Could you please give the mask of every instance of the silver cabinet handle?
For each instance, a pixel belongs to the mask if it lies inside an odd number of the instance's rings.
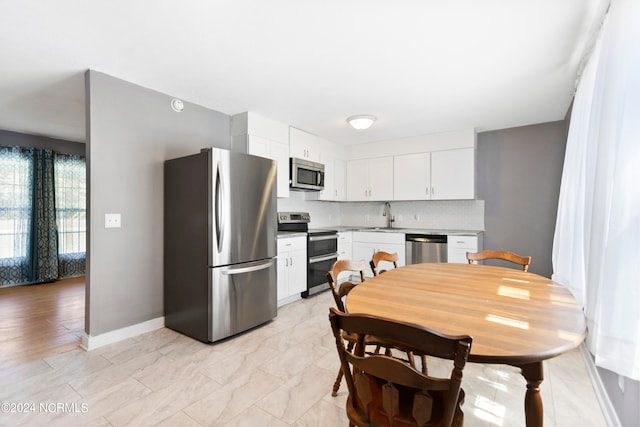
[[[334,235],[318,236],[310,236],[309,239],[310,242],[328,240],[337,240],[337,235],[333,234]]]
[[[315,263],[329,260],[333,259],[337,259],[337,253],[328,255],[324,256],[314,257],[309,258],[309,263]]]

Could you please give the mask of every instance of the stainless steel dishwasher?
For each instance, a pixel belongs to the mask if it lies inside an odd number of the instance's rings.
[[[406,265],[422,263],[437,262],[447,262],[447,235],[417,234],[406,234],[406,241],[405,245],[406,253]]]

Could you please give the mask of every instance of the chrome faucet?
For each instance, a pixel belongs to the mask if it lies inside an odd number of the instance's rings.
[[[391,214],[391,206],[389,202],[385,202],[384,205],[383,216],[387,216],[387,228],[391,228],[393,227],[393,223],[395,219]]]

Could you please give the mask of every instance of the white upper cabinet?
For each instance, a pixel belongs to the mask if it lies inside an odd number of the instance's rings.
[[[289,133],[290,157],[298,158],[320,163],[321,151],[323,148],[322,139],[316,136],[293,127],[289,127]]]
[[[258,115],[250,112],[245,112],[231,117],[231,150],[277,160],[277,197],[289,197],[289,126]]]
[[[431,200],[444,200],[475,199],[475,149],[471,148],[465,148],[463,149],[438,151],[431,153]]]
[[[372,159],[352,160],[347,162],[347,200],[352,201],[380,201],[393,200],[393,157],[381,157]]]
[[[462,149],[446,150],[398,156],[394,156],[394,200],[444,200],[475,199],[475,151],[472,147]]]
[[[321,151],[320,161],[325,167],[325,178],[324,189],[319,192],[318,200],[337,201],[344,201],[346,197],[345,162],[342,158],[342,153],[339,146],[326,140],[325,143],[326,148]]]
[[[431,153],[419,153],[394,157],[394,177],[393,181],[394,187],[394,200],[426,200],[430,199],[431,189]]]

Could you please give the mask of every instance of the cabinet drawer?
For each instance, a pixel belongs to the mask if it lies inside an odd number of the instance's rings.
[[[477,240],[478,242],[477,236],[463,236],[449,235],[448,238],[448,245],[454,246],[458,248],[462,248],[474,250],[477,250]]]
[[[351,244],[353,240],[353,232],[349,231],[347,232],[338,232],[338,245],[345,244]]]
[[[306,251],[307,239],[305,236],[297,236],[299,237],[281,238],[277,239],[277,253],[292,251],[297,250],[302,250]]]
[[[404,245],[405,241],[405,233],[385,232],[374,232],[365,231],[361,232],[353,232],[353,242],[376,243],[401,244]]]

